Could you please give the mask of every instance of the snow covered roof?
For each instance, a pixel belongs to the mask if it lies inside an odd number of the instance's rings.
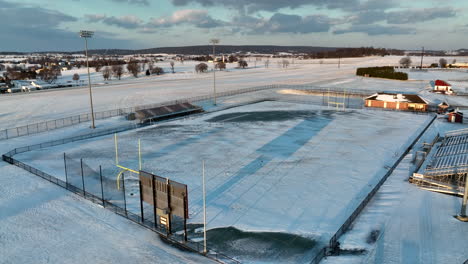
[[[388,102],[402,102],[417,103],[421,103],[428,104],[428,101],[427,101],[418,95],[414,94],[393,93],[376,93],[364,99],[367,100],[385,101]]]
[[[435,86],[450,86],[452,85],[442,80],[436,80],[435,82]]]

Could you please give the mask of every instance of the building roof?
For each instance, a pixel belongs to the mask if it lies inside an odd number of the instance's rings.
[[[395,102],[400,102],[417,103],[428,104],[428,102],[424,99],[418,95],[414,94],[396,93],[390,93],[387,92],[383,93],[376,93],[364,99],[367,100],[374,100],[378,101]]]
[[[449,83],[442,80],[436,80],[435,82],[435,86],[451,86],[451,84],[449,84]]]

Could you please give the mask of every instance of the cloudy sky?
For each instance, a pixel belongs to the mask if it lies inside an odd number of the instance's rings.
[[[293,45],[350,47],[369,46],[390,48],[415,49],[424,46],[430,49],[449,49],[468,48],[468,1],[463,0],[266,0],[0,0],[0,51],[14,51],[81,50],[83,45],[77,33],[80,29],[97,31],[90,44],[90,48],[112,48],[133,49],[172,46],[205,45],[211,37],[220,38],[223,45]]]

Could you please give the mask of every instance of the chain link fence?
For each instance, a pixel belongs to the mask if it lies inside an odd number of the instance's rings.
[[[119,174],[118,170],[108,170],[104,173],[100,166],[94,168],[86,163],[83,159],[76,159],[64,153],[64,175],[52,175],[20,161],[14,158],[14,155],[34,150],[45,148],[56,145],[60,143],[71,142],[78,139],[56,141],[15,149],[1,156],[4,162],[9,163],[51,182],[80,196],[102,206],[107,209],[157,233],[164,239],[170,243],[187,250],[201,254],[213,260],[223,263],[240,263],[239,261],[226,255],[210,250],[205,255],[203,243],[194,241],[185,241],[184,235],[179,232],[175,232],[171,235],[167,235],[167,230],[159,225],[156,226],[154,220],[149,217],[142,218],[142,217],[135,208],[135,204],[127,200],[133,195],[132,190],[126,184],[138,183],[139,180],[125,178],[126,174],[120,174],[120,176],[116,181],[115,176]]]

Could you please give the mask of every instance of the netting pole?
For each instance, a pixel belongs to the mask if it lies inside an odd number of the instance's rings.
[[[122,182],[123,190],[124,206],[125,213],[126,217],[128,215],[127,212],[126,198],[125,185],[125,180],[124,173],[122,173]]]
[[[83,194],[84,198],[86,196],[85,193],[86,193],[85,190],[84,176],[83,165],[83,159],[80,159],[81,171],[82,180]]]
[[[207,244],[206,225],[206,198],[205,179],[205,162],[203,159],[202,164],[202,180],[203,198],[203,213],[204,231],[204,245],[203,254],[206,254],[207,252]]]
[[[104,196],[103,185],[103,180],[102,171],[102,167],[100,164],[99,168],[100,176],[101,190],[102,204],[104,208],[105,206]]]
[[[66,187],[68,187],[68,181],[67,170],[66,157],[66,153],[64,153],[64,167],[65,173],[66,183]]]

